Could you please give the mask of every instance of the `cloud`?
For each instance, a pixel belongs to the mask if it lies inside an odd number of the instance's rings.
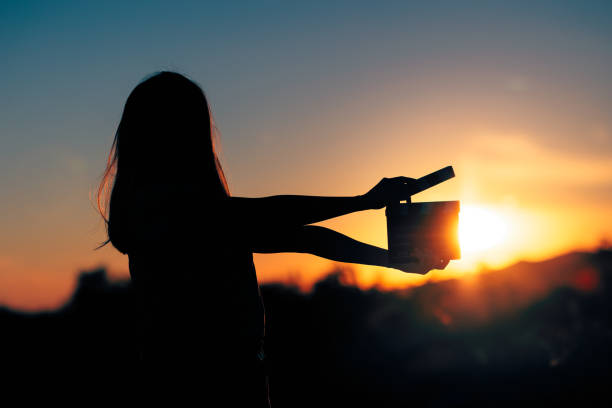
[[[524,135],[491,135],[480,135],[471,140],[465,150],[463,162],[471,171],[489,179],[497,180],[501,182],[508,181],[520,182],[531,185],[537,184],[556,185],[612,186],[612,160],[602,157],[592,157],[576,154],[570,151],[563,151],[548,149],[536,143],[534,138]]]

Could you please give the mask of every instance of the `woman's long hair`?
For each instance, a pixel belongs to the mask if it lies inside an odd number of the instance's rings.
[[[222,199],[231,195],[215,147],[216,130],[208,102],[203,91],[197,84],[178,73],[163,71],[150,76],[137,85],[127,99],[110,152],[107,165],[97,192],[97,207],[105,222],[108,238],[99,248],[110,242],[122,253],[127,253],[130,247],[129,215],[141,210],[133,206],[142,205],[142,200],[136,200],[136,192],[140,192],[140,196],[153,193],[161,186],[190,186],[199,188],[208,200]],[[150,200],[157,199],[153,195]]]

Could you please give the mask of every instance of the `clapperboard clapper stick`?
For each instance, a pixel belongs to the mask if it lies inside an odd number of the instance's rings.
[[[422,177],[417,179],[416,188],[410,195],[414,195],[423,191],[452,178],[456,176],[452,167],[453,166],[448,166],[441,169]],[[406,200],[410,203],[410,196]]]

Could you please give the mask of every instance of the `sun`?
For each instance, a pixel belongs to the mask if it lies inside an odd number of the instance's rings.
[[[466,254],[480,252],[504,243],[507,233],[508,226],[504,218],[494,211],[486,208],[477,206],[466,205],[461,207],[459,215],[459,237],[462,253]]]

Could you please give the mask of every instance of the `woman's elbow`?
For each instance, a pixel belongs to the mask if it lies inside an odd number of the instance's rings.
[[[252,234],[250,238],[251,246],[253,248],[253,252],[261,253],[299,252],[298,253],[308,252],[306,242],[299,229],[279,229],[263,228],[258,232]]]

